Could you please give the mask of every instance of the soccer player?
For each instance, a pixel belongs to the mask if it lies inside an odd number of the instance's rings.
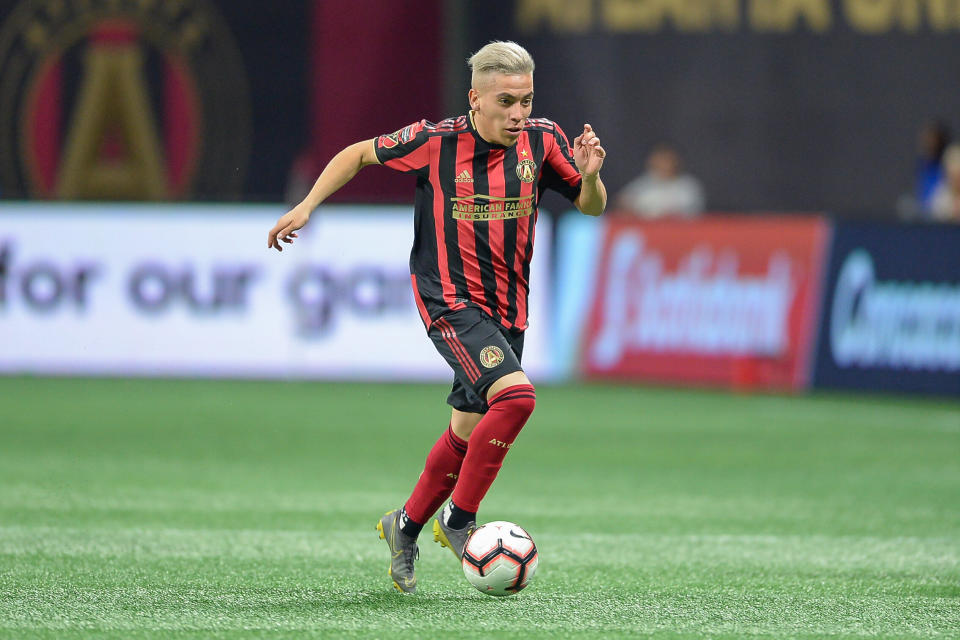
[[[416,175],[415,235],[410,262],[412,288],[416,304],[431,340],[454,371],[453,387],[446,401],[453,407],[450,423],[428,454],[424,469],[404,507],[387,513],[376,526],[392,553],[389,573],[396,589],[409,594],[416,590],[414,563],[418,553],[417,536],[444,502],[451,498],[432,525],[434,540],[451,549],[459,560],[468,536],[475,528],[478,508],[535,405],[535,389],[521,367],[524,331],[527,327],[527,295],[538,202],[546,187],[558,191],[586,215],[601,215],[606,205],[606,190],[598,175],[606,155],[597,136],[588,123],[571,147],[559,126],[548,119],[532,118],[534,60],[525,49],[513,42],[491,42],[468,59],[472,74],[468,114],[434,123],[423,120],[392,133],[347,146],[329,162],[304,200],[281,218],[268,234],[268,246],[282,251],[281,243],[292,243],[317,207],[367,165],[379,164]]]

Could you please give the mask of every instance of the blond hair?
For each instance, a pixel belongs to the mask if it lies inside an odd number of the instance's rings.
[[[478,77],[485,74],[496,73],[508,75],[524,75],[533,73],[535,66],[532,56],[521,46],[511,41],[492,41],[470,56],[468,60],[468,65],[472,72],[471,83],[476,88]]]

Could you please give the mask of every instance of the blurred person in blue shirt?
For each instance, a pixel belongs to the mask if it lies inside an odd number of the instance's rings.
[[[916,197],[922,211],[930,212],[934,191],[944,178],[943,161],[944,152],[950,142],[950,133],[946,123],[940,120],[932,120],[924,124],[920,132],[918,144],[919,148],[915,168]]]

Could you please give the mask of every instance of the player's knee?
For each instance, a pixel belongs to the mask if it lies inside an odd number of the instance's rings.
[[[490,399],[489,405],[492,410],[495,406],[498,411],[509,413],[521,422],[525,422],[535,409],[536,401],[535,388],[530,384],[519,384],[505,388]]]

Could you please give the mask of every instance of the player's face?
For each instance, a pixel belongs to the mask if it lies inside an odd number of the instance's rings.
[[[508,75],[492,73],[479,78],[476,86],[470,89],[469,98],[471,107],[474,111],[474,121],[480,135],[489,142],[509,146],[516,143],[532,110],[533,88],[532,74],[518,75]]]

